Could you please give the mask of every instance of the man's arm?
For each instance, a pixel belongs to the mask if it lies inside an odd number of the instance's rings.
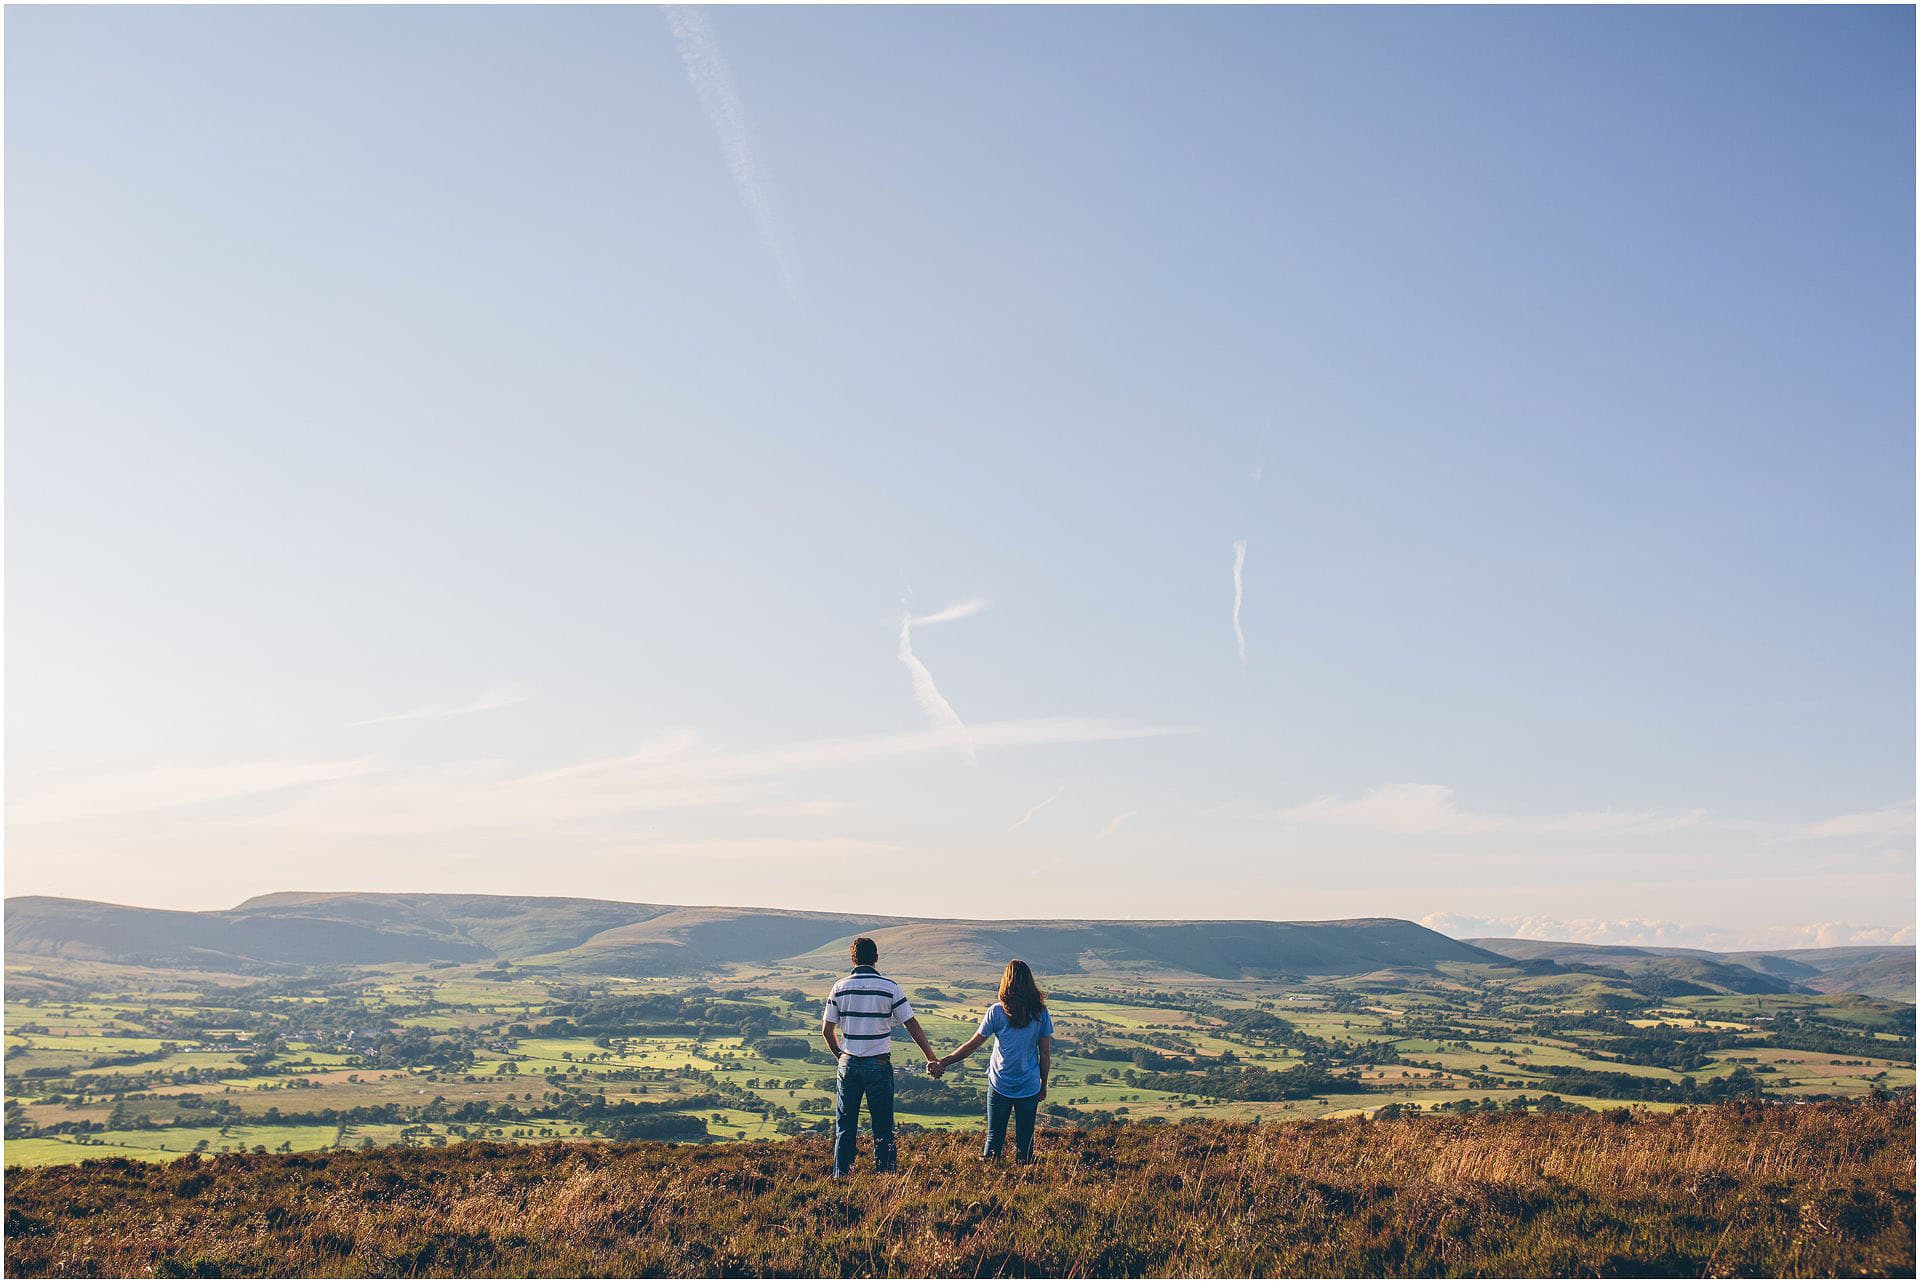
[[[1045,1100],[1050,1074],[1052,1036],[1042,1035],[1038,1041],[1038,1055],[1041,1080],[1039,1099]]]
[[[838,1040],[836,1022],[827,1019],[822,1025],[822,1033],[829,1048],[830,1052],[837,1061],[842,1053],[841,1045]]]
[[[921,1049],[928,1064],[929,1073],[937,1077],[941,1063],[916,1017],[911,1017],[904,1022],[903,1027]]]

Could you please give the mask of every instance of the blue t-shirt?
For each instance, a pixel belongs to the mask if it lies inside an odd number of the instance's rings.
[[[1039,1038],[1053,1034],[1051,1015],[1044,1009],[1024,1027],[1013,1026],[1003,1006],[996,1002],[983,1017],[977,1031],[980,1036],[992,1036],[995,1040],[988,1071],[990,1089],[1005,1097],[1022,1098],[1038,1094],[1042,1086],[1038,1052]]]

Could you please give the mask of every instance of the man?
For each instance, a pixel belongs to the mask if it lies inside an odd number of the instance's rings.
[[[822,1033],[838,1064],[836,1095],[836,1124],[833,1175],[839,1177],[850,1173],[856,1152],[859,1108],[864,1095],[872,1122],[875,1171],[888,1173],[895,1169],[893,1101],[892,1027],[901,1025],[925,1054],[930,1074],[939,1077],[938,1060],[900,985],[876,972],[878,949],[874,940],[861,936],[851,946],[852,971],[835,984],[823,1011]]]

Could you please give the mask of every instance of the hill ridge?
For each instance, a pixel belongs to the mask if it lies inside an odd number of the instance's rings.
[[[426,893],[288,891],[253,896],[228,910],[156,909],[63,897],[23,896],[6,900],[5,945],[18,955],[149,965],[195,965],[246,969],[399,963],[502,961],[615,975],[681,974],[737,964],[788,962],[810,967],[837,967],[846,941],[856,934],[873,934],[896,969],[996,966],[1017,952],[1050,972],[1133,971],[1215,977],[1362,973],[1392,967],[1432,968],[1442,962],[1500,963],[1496,955],[1403,919],[1378,916],[1336,920],[1192,919],[936,918],[734,906],[686,906],[569,897]]]

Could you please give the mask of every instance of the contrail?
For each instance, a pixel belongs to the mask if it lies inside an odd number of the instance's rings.
[[[1240,661],[1244,667],[1246,660],[1246,641],[1241,622],[1243,599],[1243,573],[1247,545],[1245,540],[1236,540],[1233,545],[1234,552],[1233,577],[1234,592],[1232,621]]]
[[[928,625],[954,621],[982,613],[990,604],[983,598],[972,598],[928,615],[912,617],[909,622],[914,625]]]
[[[668,5],[663,6],[685,71],[702,109],[717,136],[740,199],[750,213],[764,247],[775,266],[792,301],[804,309],[787,249],[783,229],[774,211],[771,188],[745,108],[701,6]]]
[[[975,598],[946,608],[929,615],[916,617],[909,613],[903,613],[899,636],[898,657],[909,673],[916,701],[936,729],[954,731],[963,745],[970,761],[974,760],[974,749],[970,732],[950,703],[938,689],[930,672],[913,651],[910,633],[914,625],[950,622],[979,613],[986,608],[986,600]]]
[[[1116,815],[1106,826],[1095,835],[1097,840],[1103,840],[1115,836],[1128,821],[1139,813],[1134,810],[1129,810]]]
[[[1056,800],[1064,791],[1063,787],[1053,794],[1031,807],[1007,829],[1009,833],[1020,829],[1033,819],[1038,813]]]

